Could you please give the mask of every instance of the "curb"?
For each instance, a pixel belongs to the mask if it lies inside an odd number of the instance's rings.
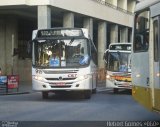
[[[105,88],[104,88],[97,89],[97,92],[101,92],[108,91],[114,91],[111,89]]]
[[[14,92],[12,93],[0,93],[0,95],[3,95],[1,96],[6,95],[15,95],[24,94],[28,94],[32,92]]]

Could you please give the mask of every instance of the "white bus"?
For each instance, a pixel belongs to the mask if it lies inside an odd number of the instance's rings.
[[[132,80],[133,88],[132,93],[134,98],[140,103],[149,109],[157,111],[160,111],[160,0],[143,0],[143,1],[137,4],[135,9],[134,28],[133,40],[132,57]]]
[[[90,98],[92,93],[96,92],[97,75],[96,70],[97,72],[97,51],[95,45],[89,37],[87,29],[81,28],[54,28],[50,29],[41,29],[33,31],[32,40],[32,78],[33,90],[42,92],[42,98],[48,98],[49,92],[72,91],[82,91],[85,98]]]
[[[131,43],[113,43],[109,45],[109,49],[106,50],[104,54],[104,59],[106,63],[106,87],[109,88],[113,88],[113,92],[116,93],[117,93],[119,89],[129,89],[133,88],[131,86]]]

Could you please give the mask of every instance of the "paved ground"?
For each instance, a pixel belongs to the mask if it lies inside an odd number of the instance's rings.
[[[0,95],[13,94],[23,94],[33,92],[32,90],[32,86],[31,82],[20,82],[19,85],[18,89],[8,89],[8,92],[6,92],[6,88],[0,89]]]
[[[35,92],[28,94],[14,95],[0,96],[0,120],[5,121],[42,121],[156,121],[160,119],[160,115],[157,114],[146,109],[138,103],[133,99],[130,93],[122,91],[114,95],[112,91],[104,91],[102,92],[97,92],[97,94],[92,94],[91,99],[84,99],[84,96],[81,94],[69,92],[68,93],[58,94],[50,93],[49,98],[47,99],[42,99],[42,96],[40,92]]]
[[[16,89],[12,89],[8,90],[8,93],[6,93],[6,89],[2,90],[0,90],[0,95],[11,94],[22,94],[34,92],[32,89],[32,83],[30,82],[21,82],[20,81],[18,90]],[[98,83],[97,90],[100,91],[105,91],[106,90],[105,86],[105,82],[101,82],[103,81],[99,82]]]

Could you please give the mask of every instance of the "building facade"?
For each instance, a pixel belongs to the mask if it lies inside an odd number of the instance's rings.
[[[31,81],[31,56],[27,52],[27,45],[29,40],[30,42],[32,35],[32,30],[37,29],[43,28],[64,27],[81,27],[88,28],[90,35],[94,42],[98,50],[98,68],[104,68],[105,64],[103,60],[103,54],[106,49],[110,43],[119,42],[131,42],[132,29],[133,23],[133,14],[136,0],[17,0],[11,1],[1,0],[0,5],[0,53],[0,67],[4,75],[17,74],[20,76],[20,81]],[[17,54],[13,55],[13,52]]]

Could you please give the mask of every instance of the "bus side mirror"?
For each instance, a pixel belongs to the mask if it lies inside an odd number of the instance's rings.
[[[82,46],[81,51],[81,53],[84,54],[84,48]]]
[[[107,63],[108,57],[108,51],[110,50],[107,49],[104,54],[103,57],[103,61],[104,59],[105,63]]]
[[[105,59],[106,55],[106,53],[104,53],[103,57],[103,61]]]

